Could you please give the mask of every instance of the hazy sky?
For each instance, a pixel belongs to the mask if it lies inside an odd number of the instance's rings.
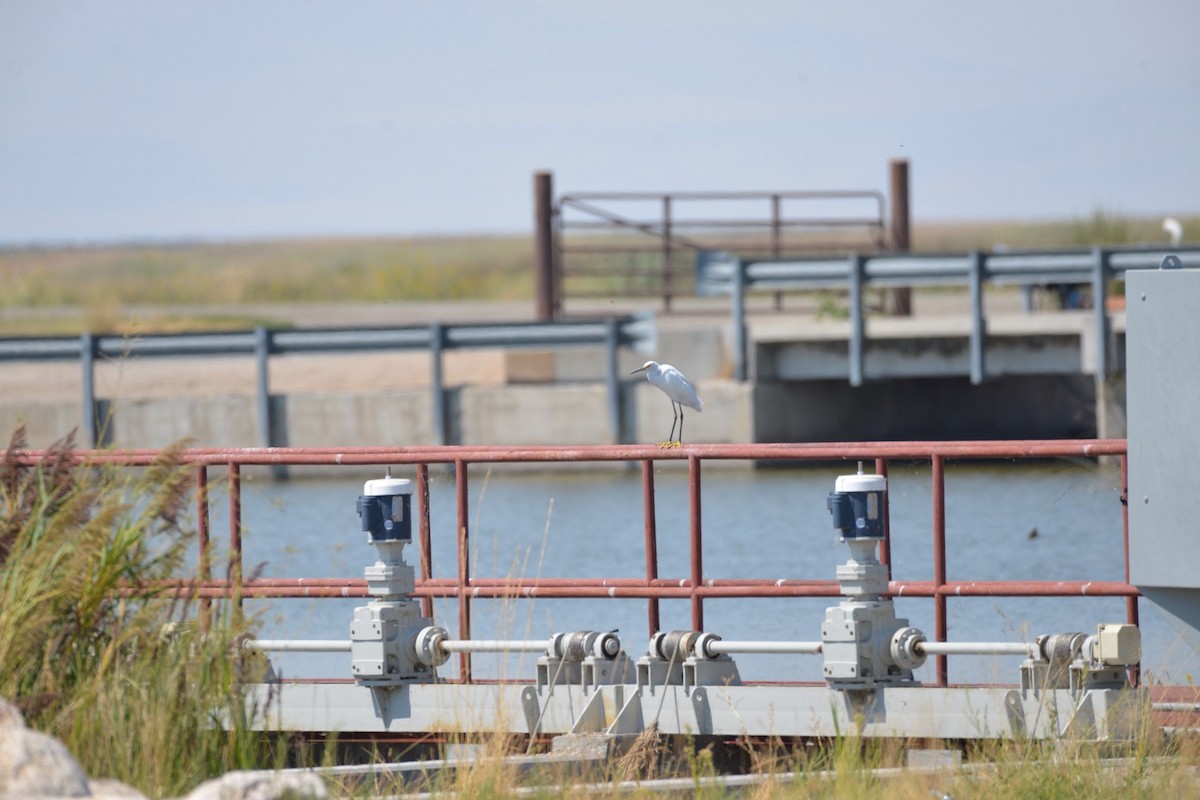
[[[557,191],[618,190],[887,188],[887,160],[897,156],[911,160],[913,219],[1086,217],[1099,207],[1124,214],[1200,212],[1200,2],[807,3],[801,2],[304,2],[64,2],[0,0],[0,243],[530,230],[534,170],[553,170]]]

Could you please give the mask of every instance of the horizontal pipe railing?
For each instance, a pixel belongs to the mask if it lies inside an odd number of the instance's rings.
[[[1124,581],[1068,580],[1040,581],[951,580],[946,576],[945,460],[1003,460],[1118,457],[1126,475],[1126,441],[1117,439],[1053,440],[759,444],[755,445],[690,445],[666,451],[653,446],[421,447],[187,449],[178,456],[197,471],[199,543],[211,541],[208,507],[211,491],[208,469],[221,466],[228,470],[230,566],[228,580],[213,579],[211,566],[202,559],[196,579],[127,588],[126,593],[165,592],[209,601],[250,598],[353,598],[370,596],[363,578],[243,578],[241,559],[241,468],[272,465],[413,466],[424,476],[431,464],[455,464],[459,569],[457,577],[433,577],[429,571],[431,543],[427,534],[429,489],[422,484],[414,514],[423,526],[418,542],[422,569],[413,594],[427,603],[434,598],[457,599],[459,609],[457,640],[470,639],[471,602],[483,598],[646,598],[649,635],[658,631],[658,600],[688,600],[695,628],[702,629],[704,600],[734,598],[839,597],[839,583],[825,579],[747,579],[732,577],[704,578],[703,571],[701,474],[703,461],[744,460],[759,462],[874,461],[877,473],[886,474],[889,459],[932,463],[934,580],[890,580],[889,596],[933,599],[935,627],[930,653],[935,654],[938,685],[948,683],[946,656],[956,650],[936,645],[946,640],[948,599],[976,597],[1127,597],[1127,622],[1138,624],[1137,588],[1128,583],[1128,521],[1122,505]],[[645,524],[646,578],[498,578],[473,575],[470,564],[469,513],[466,486],[471,464],[521,463],[640,461]],[[688,462],[690,531],[688,576],[670,579],[659,576],[653,483],[654,463],[683,460]],[[163,455],[154,450],[77,450],[67,456],[78,463],[146,466]],[[35,464],[46,455],[45,451],[11,451],[5,456],[17,464]],[[879,556],[890,572],[890,542],[885,538]],[[470,653],[462,652],[461,676],[470,680]],[[885,537],[891,535],[885,496]]]
[[[270,357],[338,352],[428,351],[431,359],[434,440],[440,445],[448,444],[447,395],[442,364],[444,351],[455,349],[490,348],[505,349],[591,346],[605,348],[608,418],[613,441],[620,441],[626,427],[620,395],[621,376],[617,372],[617,349],[625,348],[649,354],[656,348],[654,320],[646,314],[603,319],[537,323],[505,323],[367,328],[276,330],[259,327],[253,331],[125,336],[88,334],[77,337],[0,338],[0,361],[79,361],[81,366],[82,435],[88,446],[100,445],[100,417],[95,387],[96,360],[101,359],[253,356],[256,360],[257,418],[260,442],[267,447],[273,444],[275,409],[270,399],[269,364]]]
[[[1106,301],[1108,283],[1130,270],[1159,268],[1167,257],[1174,256],[1179,267],[1200,267],[1200,245],[1169,247],[1094,248],[1080,251],[978,252],[963,254],[875,254],[833,258],[777,259],[749,259],[722,252],[703,251],[697,254],[695,272],[696,291],[700,296],[730,294],[733,320],[735,375],[739,381],[749,378],[748,336],[745,320],[746,294],[752,291],[846,289],[849,294],[850,336],[848,375],[853,386],[862,384],[866,333],[863,291],[868,286],[886,287],[930,285],[967,287],[970,294],[970,378],[976,385],[986,378],[987,325],[981,294],[987,283],[1035,285],[1052,284],[1090,284],[1093,295],[1095,371],[1098,380],[1110,375],[1111,323]]]

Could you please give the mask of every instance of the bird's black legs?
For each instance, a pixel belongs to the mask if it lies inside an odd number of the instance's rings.
[[[672,400],[673,421],[671,431],[667,441],[660,443],[660,447],[665,448],[671,448],[681,446],[683,427],[683,414],[681,405]],[[677,424],[679,429],[679,441],[674,437]]]

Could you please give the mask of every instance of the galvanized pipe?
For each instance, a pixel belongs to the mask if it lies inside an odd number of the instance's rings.
[[[730,641],[724,639],[709,642],[705,646],[706,653],[713,655],[758,654],[818,655],[822,653],[823,643],[819,641]]]
[[[936,655],[940,657],[951,655],[1021,655],[1031,657],[1038,657],[1038,645],[1032,643],[990,642],[969,642],[921,641],[914,644],[914,650],[920,655]]]
[[[438,646],[446,652],[463,654],[474,653],[544,652],[548,651],[552,643],[550,639],[538,640],[458,640],[446,639],[439,641]]]

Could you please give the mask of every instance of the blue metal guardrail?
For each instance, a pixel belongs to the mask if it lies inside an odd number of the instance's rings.
[[[986,320],[982,303],[983,287],[988,283],[1033,286],[1045,284],[1090,284],[1092,289],[1095,332],[1097,379],[1106,378],[1110,372],[1109,349],[1111,323],[1106,304],[1109,281],[1132,269],[1160,268],[1171,257],[1171,266],[1200,267],[1200,246],[1177,247],[1101,248],[1080,251],[1002,252],[943,255],[897,254],[782,260],[746,259],[724,252],[703,251],[696,258],[696,290],[702,296],[730,294],[734,341],[735,374],[738,380],[748,379],[745,299],[747,292],[843,288],[848,290],[850,319],[849,372],[851,386],[861,386],[866,345],[866,332],[863,296],[867,286],[967,285],[970,299],[970,380],[977,385],[985,378]]]
[[[85,333],[79,337],[0,338],[0,361],[80,360],[82,371],[83,438],[88,447],[98,444],[98,407],[95,389],[95,364],[98,358],[223,356],[230,355],[251,355],[256,358],[258,423],[263,446],[274,446],[268,365],[270,356],[314,353],[425,350],[431,353],[434,431],[437,444],[447,444],[446,388],[443,371],[443,352],[450,349],[603,346],[606,350],[606,381],[610,424],[616,438],[623,428],[617,353],[622,346],[644,353],[654,350],[655,326],[650,314],[614,318],[560,322],[445,325],[376,328],[273,330],[262,327],[244,332],[139,335],[134,337]]]

